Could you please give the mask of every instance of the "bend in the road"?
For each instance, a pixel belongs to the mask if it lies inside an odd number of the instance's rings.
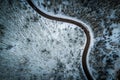
[[[87,55],[90,47],[91,37],[89,29],[88,29],[81,23],[77,21],[64,18],[60,18],[58,17],[52,16],[43,12],[35,6],[33,2],[31,0],[27,0],[27,1],[34,10],[41,15],[49,19],[59,21],[70,23],[74,24],[80,27],[85,33],[87,39],[83,53],[82,58],[82,66],[86,76],[88,80],[93,80],[93,78],[91,74],[90,73],[89,69],[88,68],[87,59]]]

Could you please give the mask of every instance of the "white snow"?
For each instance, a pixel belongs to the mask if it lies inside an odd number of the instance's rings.
[[[109,27],[113,27],[113,32],[112,30],[113,35],[109,37],[111,38],[110,39],[114,42],[119,43],[118,37],[119,39],[120,35],[120,24],[113,24]]]

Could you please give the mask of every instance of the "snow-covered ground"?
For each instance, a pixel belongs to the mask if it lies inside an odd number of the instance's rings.
[[[119,14],[119,2],[117,5],[115,0],[113,3],[112,1],[106,2],[102,4],[102,2],[96,1],[88,1],[87,3],[87,0],[82,2],[82,1],[77,2],[77,0],[73,1],[67,1],[69,0],[63,1],[57,1],[59,2],[54,1],[50,1],[44,0],[45,1],[38,0],[34,1],[34,0],[33,1],[40,9],[42,8],[44,12],[48,12],[48,14],[56,15],[57,16],[61,17],[61,14],[62,15],[66,15],[72,17],[76,20],[75,18],[82,20],[90,25],[89,26],[88,28],[91,27],[93,31],[94,35],[94,39],[91,41],[95,40],[95,44],[89,56],[89,63],[92,74],[96,79],[105,79],[107,80],[116,79],[119,74],[118,75],[118,71],[120,71],[120,64],[119,66],[120,58],[119,60],[120,53],[119,48],[120,50],[120,31]],[[94,7],[96,4],[96,8],[95,8],[90,4],[94,4]],[[86,5],[88,6],[83,6]],[[114,4],[114,8],[113,6]],[[62,16],[63,17],[65,16]],[[93,36],[92,37],[93,39]]]
[[[8,5],[7,1],[3,3],[1,3],[0,20],[1,37],[0,40],[1,40],[0,45],[0,75],[1,79],[6,80],[27,80],[31,79],[36,80],[34,79],[43,80],[51,80],[55,79],[56,80],[65,79],[67,80],[72,79],[76,80],[77,79],[85,79],[84,72],[82,71],[81,64],[81,60],[82,52],[84,48],[85,42],[86,41],[84,32],[77,26],[75,25],[62,22],[54,21],[45,18],[41,16],[37,13],[30,7],[30,9],[26,8],[30,6],[25,6],[26,3],[21,3],[18,1],[14,2],[12,5]]]
[[[83,69],[78,67],[81,66],[81,55],[85,42],[85,36],[83,31],[79,27],[72,24],[68,24],[63,22],[52,21],[41,16],[33,10],[25,0],[1,0],[0,3],[0,79],[5,80],[30,80],[28,79],[35,80],[40,80],[40,79],[44,80],[48,79],[53,80],[80,80],[82,77],[82,80],[86,80],[82,70]],[[40,6],[40,8],[51,14],[58,15],[66,15],[70,17],[75,18],[81,20],[91,27],[94,34],[94,45],[90,52],[89,59],[90,70],[93,76],[97,80],[117,80],[120,75],[120,13],[119,1],[115,0],[109,0],[111,1],[106,0],[102,2],[98,0],[62,0],[64,1],[58,0],[59,1],[51,0],[40,0],[41,3],[38,2]],[[34,0],[36,3],[38,0]]]

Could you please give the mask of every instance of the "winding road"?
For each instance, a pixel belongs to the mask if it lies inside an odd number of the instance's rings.
[[[30,0],[27,0],[27,1],[32,8],[38,13],[43,16],[49,19],[59,21],[70,23],[74,24],[78,26],[83,30],[85,34],[87,39],[86,42],[82,57],[82,66],[85,74],[88,80],[93,80],[92,75],[90,73],[89,68],[88,70],[87,57],[88,51],[90,47],[91,37],[89,29],[86,28],[88,27],[86,27],[81,23],[77,21],[68,19],[66,18],[61,18],[53,16],[50,15],[43,12],[39,9],[38,9],[34,3]]]

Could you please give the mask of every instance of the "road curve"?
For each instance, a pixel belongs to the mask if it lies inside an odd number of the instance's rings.
[[[43,12],[35,6],[33,2],[31,0],[27,0],[27,1],[32,8],[38,13],[43,16],[49,19],[59,21],[70,23],[74,24],[80,27],[85,33],[87,39],[83,53],[82,58],[82,66],[86,76],[88,80],[93,80],[93,79],[89,71],[87,64],[87,55],[90,45],[91,38],[90,33],[90,32],[82,23],[72,20],[64,18],[55,17],[50,15]]]

